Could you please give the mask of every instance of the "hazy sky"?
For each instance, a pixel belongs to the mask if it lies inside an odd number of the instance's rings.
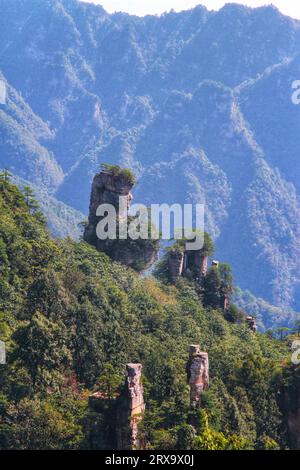
[[[233,3],[233,0],[224,1],[222,0],[145,0],[82,0],[91,3],[101,4],[108,12],[122,11],[141,16],[148,14],[159,14],[168,11],[172,8],[177,11],[188,9],[200,4],[204,5],[209,9],[219,9],[226,3]],[[253,7],[265,5],[271,3],[279,8],[284,13],[295,18],[300,18],[300,1],[298,0],[249,0],[238,0],[235,2]]]

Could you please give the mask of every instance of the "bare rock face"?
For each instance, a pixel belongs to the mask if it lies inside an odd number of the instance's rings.
[[[208,257],[202,254],[201,250],[197,251],[181,251],[173,250],[175,251],[170,251],[168,260],[170,277],[173,282],[176,282],[180,277],[192,272],[197,273],[197,276],[203,277],[207,274]]]
[[[145,408],[144,404],[143,395],[143,387],[141,378],[142,372],[142,365],[137,363],[138,364],[129,363],[131,364],[127,364],[127,385],[129,393],[130,399],[130,409],[131,415],[135,415],[143,413]]]
[[[131,363],[127,365],[127,373],[123,395],[120,405],[118,416],[118,425],[119,429],[118,438],[118,449],[135,449],[140,450],[144,449],[144,444],[138,437],[138,426],[142,419],[145,408],[143,393],[143,387],[141,378],[142,376],[142,364],[135,364]]]
[[[126,214],[120,214],[119,199],[122,196],[128,204],[124,204],[128,211],[133,198],[131,192],[134,183],[127,177],[125,172],[120,171],[119,174],[111,174],[105,171],[103,171],[94,177],[91,194],[88,223],[85,229],[83,238],[88,243],[96,247],[98,251],[106,253],[110,258],[138,271],[144,271],[151,267],[153,263],[157,260],[159,248],[159,241],[155,241],[139,239],[135,240],[128,239],[118,239],[118,227],[115,239],[100,240],[97,236],[96,229],[100,219],[96,214],[99,206],[105,204],[110,204],[116,209],[117,221],[117,228],[119,220]]]
[[[225,313],[228,309],[230,305],[230,302],[229,297],[226,293],[226,295],[224,295],[222,299],[223,310]]]
[[[173,282],[176,282],[181,275],[182,275],[184,263],[184,256],[185,256],[183,252],[173,251],[171,251],[169,255],[168,261],[169,267],[170,276]]]
[[[206,276],[207,272],[208,264],[208,256],[202,256],[200,260],[201,270],[201,274],[202,276]]]
[[[197,407],[200,401],[202,392],[209,388],[209,366],[208,353],[200,351],[200,345],[191,345],[190,347],[188,364],[187,365],[187,370],[188,382],[190,386],[190,403],[193,408]]]
[[[95,175],[92,185],[89,212],[88,224],[85,229],[84,236],[84,240],[97,247],[100,240],[97,239],[96,232],[96,226],[99,221],[99,217],[96,216],[96,212],[98,207],[103,204],[110,204],[114,206],[118,215],[119,211],[119,197],[122,196],[127,198],[128,208],[133,198],[131,192],[133,185],[125,178],[122,175],[118,176],[111,175],[105,172],[100,173]]]

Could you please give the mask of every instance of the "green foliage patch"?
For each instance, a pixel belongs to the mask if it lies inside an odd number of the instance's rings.
[[[254,336],[243,322],[228,322],[220,309],[207,305],[192,280],[181,279],[176,286],[150,278],[141,278],[132,270],[112,261],[109,257],[83,242],[77,243],[69,239],[59,241],[51,239],[45,226],[45,221],[34,201],[34,196],[25,189],[21,191],[9,182],[9,176],[2,175],[0,179],[0,336],[7,348],[7,365],[0,365],[0,449],[113,449],[116,444],[115,416],[117,399],[124,376],[126,362],[142,362],[146,412],[139,431],[151,449],[232,449],[289,447],[281,407],[277,399],[281,387],[279,377],[289,354],[288,339],[279,340],[260,334]],[[193,342],[209,353],[211,387],[203,396],[200,410],[192,411],[189,406],[189,388],[186,382],[185,366],[189,347]],[[104,397],[102,409],[96,412],[88,407],[88,396],[100,390]]]

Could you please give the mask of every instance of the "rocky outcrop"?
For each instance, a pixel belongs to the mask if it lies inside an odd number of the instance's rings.
[[[188,382],[190,386],[190,404],[193,409],[199,405],[202,393],[209,388],[209,366],[208,353],[200,351],[200,345],[190,345],[189,358],[187,365],[187,372]]]
[[[112,204],[115,208],[118,215],[119,213],[119,199],[121,196],[127,198],[127,208],[128,208],[133,198],[131,192],[133,184],[130,180],[122,175],[114,175],[107,172],[103,171],[95,175],[92,185],[92,188],[90,200],[88,224],[85,229],[84,236],[84,240],[97,247],[101,244],[101,240],[98,240],[96,233],[96,229],[99,219],[96,214],[98,207],[103,204]]]
[[[228,309],[230,305],[230,301],[229,296],[230,295],[226,294],[222,296],[222,304],[223,310],[226,314],[226,312]]]
[[[127,221],[127,227],[133,218],[128,216],[128,210],[133,198],[131,192],[134,183],[134,179],[130,177],[128,170],[123,170],[118,167],[113,167],[113,171],[105,170],[95,176],[93,181],[90,202],[88,223],[85,229],[83,238],[88,243],[96,247],[98,251],[104,252],[114,260],[119,262],[138,271],[144,271],[151,267],[153,263],[157,260],[159,248],[159,240],[147,240],[141,239],[133,240],[128,237],[124,239],[119,236],[119,223],[121,219],[124,221],[126,215]],[[110,204],[115,208],[117,219],[116,223],[117,233],[115,234],[116,238],[109,238],[105,240],[98,239],[96,230],[97,226],[101,219],[97,214],[98,207],[104,204]],[[119,199],[121,197],[125,198],[125,205],[123,201],[121,209]]]
[[[170,276],[172,281],[175,282],[182,276],[188,276],[192,273],[197,277],[201,277],[205,276],[207,272],[208,258],[207,256],[203,254],[202,250],[194,251],[182,250],[182,251],[174,249],[170,251],[168,259],[168,265]]]
[[[170,276],[172,281],[175,282],[182,276],[184,264],[184,253],[179,251],[171,251],[168,258],[168,264]]]
[[[246,321],[251,332],[255,334],[256,334],[258,328],[257,325],[256,320],[255,318],[251,316],[247,316],[246,319]]]
[[[208,264],[208,256],[202,256],[201,258],[201,262],[200,266],[201,266],[200,268],[202,276],[205,276],[207,272]]]
[[[204,255],[201,249],[196,251],[188,251],[186,254],[186,269],[196,269],[201,276],[205,276],[207,272],[208,260],[208,256]]]
[[[138,363],[136,364],[131,363],[127,365],[127,372],[124,389],[119,403],[118,416],[118,449],[134,449],[141,450],[144,448],[144,444],[138,435],[138,431],[139,423],[141,422],[145,408],[143,393],[142,376],[142,365]]]

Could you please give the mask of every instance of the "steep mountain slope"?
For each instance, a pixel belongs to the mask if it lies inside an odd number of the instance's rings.
[[[291,103],[291,83],[300,78],[299,50],[300,42],[300,23],[282,15],[273,7],[252,9],[229,3],[218,12],[210,12],[200,6],[190,11],[138,18],[123,14],[108,15],[102,8],[74,0],[0,0],[1,15],[0,42],[0,68],[12,88],[8,106],[1,106],[1,162],[22,177],[54,193],[55,197],[87,214],[91,178],[102,161],[130,166],[136,173],[140,183],[135,192],[135,200],[141,202],[202,202],[206,204],[206,229],[216,238],[217,256],[232,264],[239,285],[278,307],[300,309],[300,216],[299,195],[300,167],[298,163],[300,107]],[[21,112],[25,105],[31,121],[39,131],[34,133]],[[21,147],[15,157],[11,144],[12,134]],[[13,102],[23,120],[18,121],[11,108]]]
[[[7,94],[6,104],[0,107],[0,163],[1,167],[7,166],[14,172],[21,176],[25,177],[42,187],[53,193],[57,187],[63,180],[63,173],[56,161],[52,153],[45,146],[53,136],[47,124],[40,119],[24,101],[20,95],[7,82],[4,77],[0,75],[0,79],[5,83]]]
[[[61,238],[69,237],[78,241],[82,234],[83,230],[80,224],[82,224],[86,219],[84,214],[54,198],[45,191],[29,182],[13,175],[12,180],[19,188],[30,187],[42,211],[46,218],[48,227],[50,232],[54,237]]]

